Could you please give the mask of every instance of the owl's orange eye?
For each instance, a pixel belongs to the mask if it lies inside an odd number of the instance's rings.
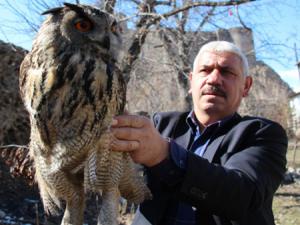
[[[83,32],[87,32],[91,30],[92,30],[93,26],[92,22],[90,20],[84,19],[82,19],[76,22],[75,23],[75,27],[78,31]]]

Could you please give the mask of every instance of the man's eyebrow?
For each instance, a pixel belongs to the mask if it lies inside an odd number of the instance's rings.
[[[229,69],[233,69],[234,68],[226,65],[224,66],[218,65],[218,67],[222,69],[227,69],[225,70]]]
[[[202,67],[207,68],[214,66],[211,64],[203,64],[199,66],[201,67],[199,68],[204,68]]]
[[[213,66],[211,65],[201,65],[198,67],[198,70],[206,69],[204,70],[209,69],[213,68]]]
[[[230,65],[223,65],[217,64],[217,67],[223,69],[227,69],[234,70],[235,69],[234,66]]]

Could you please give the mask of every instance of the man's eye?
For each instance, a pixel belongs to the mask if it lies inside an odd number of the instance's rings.
[[[201,73],[209,73],[211,71],[207,68],[203,68],[198,71]]]
[[[230,70],[226,71],[227,74],[231,76],[237,76],[237,74],[232,71],[228,71]]]
[[[223,76],[236,76],[236,73],[229,69],[223,69],[220,71]]]

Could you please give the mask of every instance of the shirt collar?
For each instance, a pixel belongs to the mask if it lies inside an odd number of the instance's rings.
[[[199,130],[199,125],[195,116],[195,114],[193,110],[188,114],[188,115],[186,119],[186,122],[192,130],[192,131],[194,135],[197,131],[197,127]]]
[[[186,121],[189,126],[192,130],[193,134],[196,134],[198,131],[200,134],[200,127],[194,112],[194,110],[192,110],[188,115]],[[220,120],[208,125],[204,130],[203,132],[208,129],[212,128],[213,127],[219,127],[219,128],[223,126],[234,117],[235,114],[233,114],[226,117],[221,120]]]

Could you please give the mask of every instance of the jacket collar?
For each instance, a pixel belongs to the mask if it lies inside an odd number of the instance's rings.
[[[212,162],[214,157],[220,146],[227,132],[241,120],[241,116],[237,113],[234,114],[234,115],[229,118],[226,119],[215,136],[211,139],[203,156],[205,158],[209,160],[209,162]],[[186,149],[189,149],[192,143],[193,132],[191,128],[186,121],[191,112],[187,112],[181,115],[183,116],[178,120],[176,125],[174,126],[175,128],[173,134],[176,134],[177,136],[170,137],[175,139],[176,143]]]

